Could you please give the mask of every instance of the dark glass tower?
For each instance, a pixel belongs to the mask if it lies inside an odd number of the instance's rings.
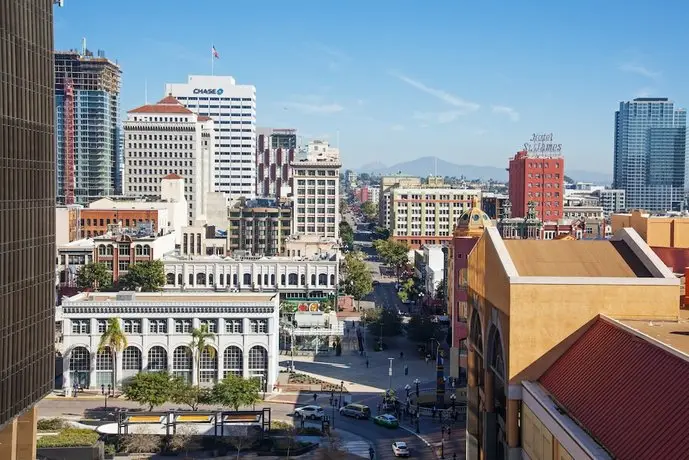
[[[35,421],[34,404],[51,390],[54,378],[55,294],[55,176],[53,42],[53,0],[1,0],[0,5],[0,441],[3,455],[10,455],[13,448],[16,458],[30,458],[31,441],[35,447],[35,430],[29,429]]]

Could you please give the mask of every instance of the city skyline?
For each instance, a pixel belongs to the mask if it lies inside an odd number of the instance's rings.
[[[384,2],[366,8],[365,16],[355,6],[303,4],[275,16],[265,15],[257,24],[254,5],[228,5],[213,1],[205,9],[176,10],[123,1],[107,17],[112,29],[104,27],[102,5],[84,5],[58,12],[56,19],[56,49],[78,48],[84,36],[90,49],[103,49],[123,67],[122,111],[143,104],[147,85],[149,101],[161,99],[165,82],[182,81],[189,74],[210,74],[213,44],[221,56],[214,64],[215,75],[231,75],[240,83],[257,87],[257,126],[296,128],[301,136],[326,138],[335,144],[338,130],[346,167],[358,167],[376,157],[387,164],[433,154],[452,162],[502,166],[534,132],[553,132],[563,147],[569,168],[611,173],[613,164],[613,114],[619,102],[641,96],[669,97],[680,107],[686,107],[689,91],[680,83],[688,65],[682,61],[678,45],[687,39],[678,13],[669,17],[661,11],[642,11],[640,2],[596,6],[596,16],[588,13],[595,4],[559,5],[547,10],[533,6],[478,7],[443,4],[431,10],[410,3],[403,8],[388,9]],[[167,34],[170,24],[203,24],[202,30],[189,25],[189,35],[179,40]],[[110,33],[121,27],[147,32],[129,36]],[[660,29],[649,29],[646,25],[656,19],[664,24]],[[557,34],[543,32],[543,25],[557,28]],[[221,34],[230,22],[234,32],[230,35]],[[135,17],[125,13],[133,8],[139,12]]]

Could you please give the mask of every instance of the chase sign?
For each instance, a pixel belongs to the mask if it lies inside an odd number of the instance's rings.
[[[222,88],[214,89],[202,89],[196,88],[194,89],[193,90],[193,94],[214,95],[222,95],[224,91]]]

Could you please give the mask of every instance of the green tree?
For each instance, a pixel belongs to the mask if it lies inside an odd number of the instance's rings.
[[[445,281],[443,278],[438,284],[436,288],[435,297],[437,299],[444,299],[445,297]]]
[[[378,255],[385,264],[395,269],[398,280],[400,275],[401,270],[409,264],[408,254],[410,249],[406,242],[401,242],[397,241],[392,238],[388,238],[387,240],[380,239],[373,242],[374,247]]]
[[[368,220],[374,220],[378,213],[378,205],[373,203],[372,201],[367,201],[361,204],[361,212],[365,215]]]
[[[259,378],[253,378],[247,379],[233,374],[229,374],[213,387],[211,398],[214,403],[233,408],[237,412],[241,406],[251,406],[257,403],[261,400],[259,395],[261,384]]]
[[[127,274],[120,278],[119,283],[120,287],[129,290],[133,290],[140,289],[141,291],[148,292],[160,291],[166,282],[166,278],[164,270],[164,263],[160,260],[146,261],[136,263],[129,266]]]
[[[352,296],[358,303],[357,307],[360,311],[360,300],[373,291],[372,276],[367,265],[363,260],[361,253],[355,252],[345,255],[343,270],[345,275],[343,283],[345,293]]]
[[[354,239],[354,232],[351,226],[344,220],[342,220],[339,225],[339,230],[343,245],[349,248],[353,247]]]
[[[211,404],[211,390],[206,388],[201,388],[190,383],[185,379],[181,377],[176,377],[171,381],[170,398],[172,402],[189,406],[194,411],[198,410],[200,404]]]
[[[97,262],[93,262],[85,265],[80,268],[77,274],[77,285],[79,289],[91,289],[95,291],[110,289],[112,286],[112,274],[108,269],[106,264]]]
[[[159,372],[141,372],[137,374],[130,379],[128,379],[123,388],[123,393],[127,400],[134,401],[143,406],[147,406],[150,412],[154,407],[159,406],[167,402],[170,398],[172,382],[170,375],[164,371]]]
[[[417,315],[413,315],[410,319],[406,326],[407,337],[410,341],[424,343],[428,342],[430,339],[434,338],[441,341],[442,335],[442,331],[438,323],[434,323],[429,316]]]
[[[390,230],[384,227],[379,226],[375,227],[375,233],[373,236],[375,240],[386,240],[390,238]]]
[[[397,294],[399,299],[403,302],[405,302],[409,300],[409,293],[405,290],[400,290]]]
[[[113,358],[113,387],[117,386],[118,379],[117,370],[117,357],[128,345],[126,336],[121,327],[120,318],[114,317],[108,320],[107,326],[105,331],[101,336],[97,351],[100,353],[107,349]]]
[[[378,309],[365,311],[364,320],[367,325],[369,333],[375,336],[390,337],[400,335],[402,331],[402,319],[398,311],[393,309],[377,308]]]
[[[197,387],[200,387],[200,370],[201,356],[204,351],[209,354],[211,358],[215,356],[215,348],[209,345],[209,342],[214,341],[216,335],[209,331],[207,324],[201,324],[199,328],[194,328],[192,331],[192,340],[189,345],[193,353],[197,372]]]

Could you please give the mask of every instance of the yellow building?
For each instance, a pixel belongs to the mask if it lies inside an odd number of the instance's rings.
[[[689,248],[689,218],[678,216],[651,216],[650,214],[636,210],[631,213],[621,214],[614,214],[611,216],[612,230],[613,234],[622,228],[633,228],[644,240],[650,247],[683,248]]]
[[[595,323],[618,319],[642,321],[678,321],[679,281],[633,229],[621,229],[608,241],[578,240],[503,240],[495,227],[487,227],[469,256],[466,286],[468,294],[468,382],[467,459],[529,458],[533,459],[606,458],[609,452],[573,420],[561,414],[550,415],[567,418],[564,428],[556,430],[557,423],[548,425],[550,435],[534,437],[534,430],[544,427],[545,413],[534,405],[525,404],[527,397],[532,401],[547,401],[547,392],[539,381]],[[577,363],[585,366],[586,356],[579,356]]]

